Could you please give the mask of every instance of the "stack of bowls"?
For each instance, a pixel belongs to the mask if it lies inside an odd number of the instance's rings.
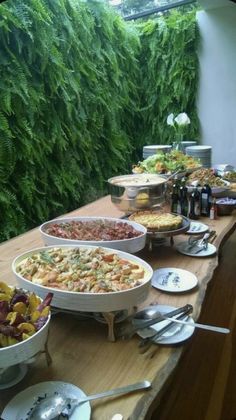
[[[195,141],[182,141],[181,144],[181,151],[182,149],[183,153],[186,153],[186,148],[190,146],[194,146],[198,143]]]
[[[170,145],[148,145],[143,147],[143,159],[145,159],[159,152],[166,153],[171,151],[172,146]]]
[[[210,146],[206,146],[202,145],[200,146],[196,145],[198,146],[192,146],[186,147],[186,154],[193,157],[194,158],[199,159],[201,163],[204,168],[210,168],[211,166],[211,161],[212,147]]]

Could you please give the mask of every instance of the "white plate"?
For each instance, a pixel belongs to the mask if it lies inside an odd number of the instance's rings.
[[[163,291],[176,293],[183,292],[193,289],[197,285],[198,281],[196,276],[192,273],[186,270],[181,269],[177,268],[160,268],[162,269],[155,270],[153,276],[151,283],[153,287]]]
[[[209,226],[206,225],[206,224],[199,222],[191,221],[190,225],[190,229],[185,233],[190,234],[194,234],[196,235],[207,232],[209,230]]]
[[[191,248],[193,249],[188,250],[189,246],[189,242],[184,242],[177,245],[176,248],[179,252],[185,255],[196,257],[206,257],[211,256],[215,254],[217,250],[215,246],[209,243],[208,242],[208,247],[206,250],[202,250],[199,252],[195,254],[194,252],[196,252],[197,248],[198,247]]]
[[[60,392],[68,397],[73,398],[78,398],[86,395],[81,389],[71,384],[58,381],[51,382],[42,382],[27,388],[23,391],[17,394],[7,405],[1,415],[4,420],[27,420],[29,415],[30,410],[34,407],[39,397],[49,396],[54,395],[55,392]],[[75,409],[70,417],[70,420],[77,420],[79,417],[83,420],[89,420],[91,415],[91,408],[89,402],[87,402],[80,405]]]
[[[176,324],[167,331],[160,337],[155,341],[158,344],[176,344],[184,341],[191,337],[195,329],[193,317],[187,317],[187,321],[192,323],[193,326]],[[144,338],[146,337],[145,330],[155,329],[157,332],[170,322],[166,320],[153,325],[151,328],[143,329],[138,331],[138,335]],[[164,314],[178,308],[166,305],[156,305],[157,310]]]

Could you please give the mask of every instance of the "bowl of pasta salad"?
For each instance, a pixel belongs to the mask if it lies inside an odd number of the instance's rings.
[[[12,269],[19,285],[36,293],[43,298],[50,292],[53,293],[53,305],[57,308],[86,312],[108,312],[131,308],[144,301],[148,294],[153,271],[150,265],[138,257],[122,251],[109,248],[93,246],[76,246],[63,245],[43,247],[31,250],[15,258],[12,265]]]

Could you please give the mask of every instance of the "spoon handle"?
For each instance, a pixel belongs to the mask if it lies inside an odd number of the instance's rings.
[[[164,315],[163,314],[163,318],[167,320],[172,320],[170,321],[178,323],[180,324],[187,325],[198,328],[212,331],[222,333],[227,334],[231,331],[229,329],[215,326],[207,325],[208,324],[193,323],[186,321],[179,320],[170,318]]]
[[[140,382],[136,383],[126,386],[107,391],[100,393],[84,397],[79,398],[78,401],[79,404],[87,401],[94,400],[99,398],[108,397],[121,394],[128,393],[138,390],[143,389],[149,388],[151,387],[151,383],[147,380]]]

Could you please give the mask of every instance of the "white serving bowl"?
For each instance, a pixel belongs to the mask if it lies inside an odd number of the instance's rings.
[[[33,357],[42,350],[43,350],[48,337],[48,333],[50,318],[50,313],[46,322],[40,330],[26,340],[10,346],[2,348],[0,348],[0,368],[4,369],[5,368],[21,363],[25,362]]]
[[[52,220],[45,223],[41,225],[39,229],[44,243],[46,245],[58,245],[56,246],[65,245],[87,245],[100,246],[120,250],[127,252],[132,253],[138,252],[144,248],[146,243],[147,229],[143,226],[137,223],[126,220],[116,218],[100,217],[68,217],[66,218],[61,218]],[[73,221],[78,221],[82,222],[95,221],[111,221],[115,223],[123,223],[131,226],[142,234],[139,236],[127,239],[107,241],[103,240],[99,241],[86,241],[80,240],[66,239],[50,235],[45,231],[50,224],[57,224],[70,222]]]
[[[131,308],[144,301],[147,297],[150,288],[150,284],[153,273],[153,271],[150,265],[141,259],[131,254],[121,251],[108,248],[103,248],[103,250],[109,254],[114,253],[120,257],[140,265],[144,268],[146,273],[143,283],[140,285],[130,289],[117,292],[99,293],[65,291],[54,288],[47,287],[33,283],[20,275],[16,270],[18,264],[24,259],[36,253],[49,250],[47,249],[56,248],[52,246],[48,247],[45,247],[33,249],[16,257],[12,264],[12,269],[19,285],[28,290],[33,291],[43,299],[49,292],[53,292],[53,306],[57,308],[83,312],[109,312],[127,309]],[[93,249],[98,248],[95,246],[74,246],[62,245],[57,247],[64,249],[74,248]]]

